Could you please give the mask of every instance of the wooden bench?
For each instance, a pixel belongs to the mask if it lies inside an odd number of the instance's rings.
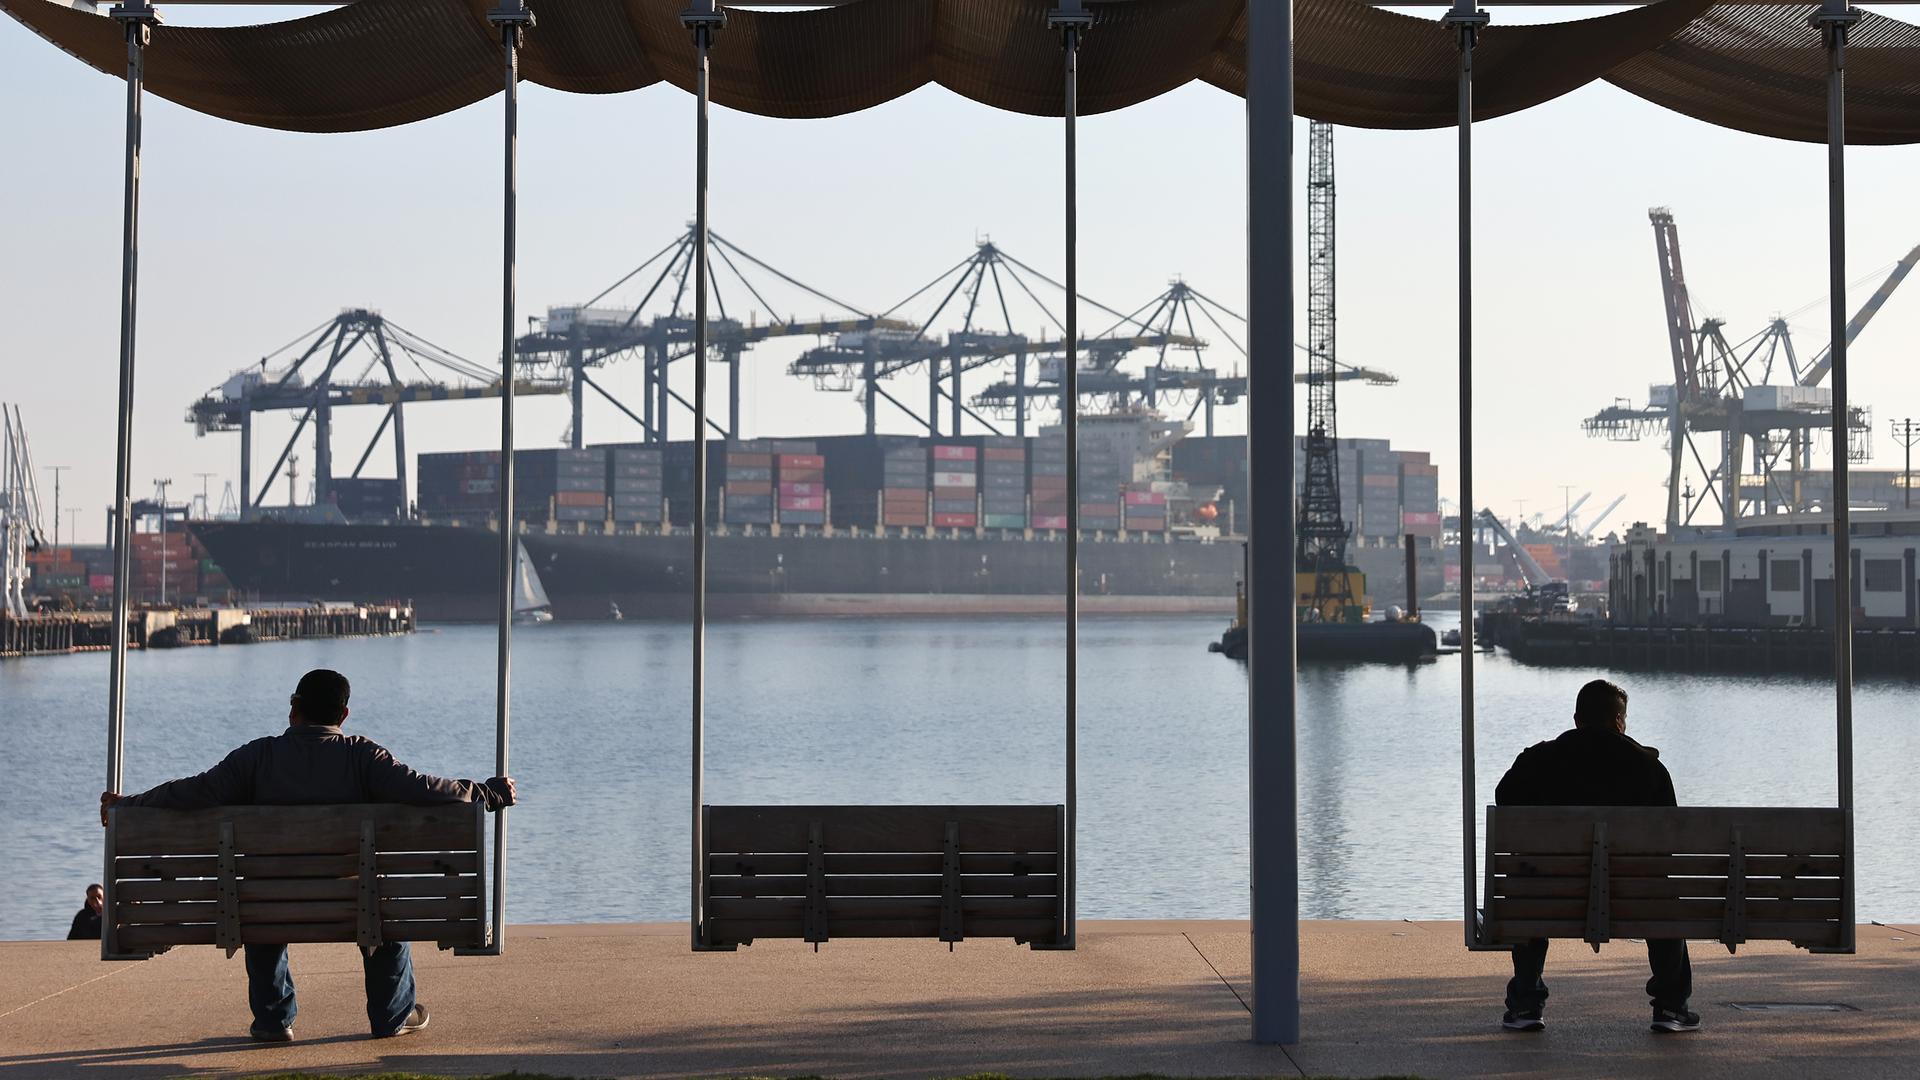
[[[1718,940],[1731,949],[1750,940],[1783,940],[1818,953],[1853,952],[1851,813],[1835,808],[1487,807],[1483,914],[1475,936],[1476,948],[1507,949],[1531,939],[1572,938],[1598,946],[1614,938]]]
[[[368,949],[393,941],[436,941],[442,948],[483,949],[488,943],[485,859],[486,812],[480,803],[433,806],[363,805],[225,807],[187,812],[127,806],[110,809],[107,831],[103,955],[111,959],[144,959],[176,945],[217,945],[231,954],[242,945],[350,941]]]
[[[838,937],[924,937],[952,943],[969,938],[1009,938],[1037,949],[1069,947],[1060,873],[1066,840],[1064,807],[1053,805],[977,806],[893,805],[889,806],[706,806],[703,812],[700,938],[703,948],[730,949],[764,938],[794,938],[817,944]]]

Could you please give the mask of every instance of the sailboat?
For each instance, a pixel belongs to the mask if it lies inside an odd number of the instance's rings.
[[[513,619],[516,624],[524,625],[545,623],[553,621],[549,599],[540,578],[523,545],[516,545],[517,553],[513,600]]]

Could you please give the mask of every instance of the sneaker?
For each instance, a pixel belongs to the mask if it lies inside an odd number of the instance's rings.
[[[1701,1026],[1701,1019],[1699,1015],[1690,1011],[1671,1011],[1663,1009],[1654,1009],[1650,1030],[1655,1032],[1674,1033],[1682,1033],[1698,1031]]]
[[[1519,1032],[1536,1032],[1544,1030],[1546,1025],[1539,1010],[1520,1013],[1509,1011],[1504,1014],[1502,1023],[1503,1029]]]
[[[381,1037],[396,1037],[412,1033],[427,1027],[430,1019],[429,1012],[424,1005],[417,1003],[397,1029]]]
[[[250,1036],[254,1041],[264,1043],[288,1043],[293,1041],[293,1033],[291,1025],[283,1028],[275,1027],[263,1027],[255,1025],[250,1028]]]

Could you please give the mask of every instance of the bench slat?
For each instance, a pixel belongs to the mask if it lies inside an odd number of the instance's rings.
[[[825,877],[828,896],[941,896],[943,879],[937,875],[829,876]],[[963,875],[961,879],[962,896],[1054,896],[1060,889],[1056,875]],[[791,896],[806,896],[808,880],[805,876],[716,876],[710,877],[709,894],[716,897]]]
[[[380,904],[380,913],[383,920],[406,921],[429,920],[467,920],[480,918],[481,911],[478,898],[453,898],[449,899],[383,899]]]
[[[1610,892],[1615,899],[1689,898],[1726,898],[1729,879],[1722,877],[1667,877],[1655,878],[1623,877],[1616,874],[1610,877]],[[1834,878],[1796,879],[1747,877],[1744,881],[1745,895],[1751,899],[1841,899],[1844,883]],[[1589,885],[1584,877],[1496,877],[1493,888],[1494,898],[1525,898],[1578,897],[1584,900]]]
[[[1618,856],[1610,857],[1609,864],[1613,875],[1627,877],[1658,877],[1672,875],[1705,876],[1725,876],[1729,858],[1725,855],[1664,855]],[[1499,876],[1575,877],[1584,881],[1589,871],[1589,855],[1531,855],[1497,854],[1494,859],[1494,871]],[[1838,878],[1843,870],[1842,856],[1761,856],[1747,855],[1747,879],[1787,876]]]
[[[829,851],[826,856],[826,870],[829,875],[938,875],[942,873],[943,853],[836,853]],[[963,875],[1033,875],[1058,873],[1058,855],[1051,851],[1034,852],[1022,855],[968,852],[962,850],[961,869]],[[711,855],[708,860],[709,873],[713,875],[792,876],[806,874],[806,854],[733,854]]]
[[[1610,856],[1724,854],[1734,830],[1739,829],[1746,851],[1758,855],[1842,855],[1846,840],[1845,811],[1836,808],[1614,807],[1528,807],[1493,807],[1491,839],[1499,853],[1534,855],[1583,855],[1590,849],[1595,820],[1606,820]]]
[[[1724,899],[1621,899],[1616,893],[1611,902],[1613,936],[1619,937],[1618,926],[1630,922],[1693,921],[1719,920],[1724,914]],[[1764,922],[1828,922],[1841,918],[1841,906],[1838,900],[1751,900],[1747,902],[1748,919]],[[1494,918],[1503,921],[1585,920],[1586,899],[1497,899],[1493,907]]]
[[[118,807],[113,810],[117,855],[203,855],[217,848],[221,823],[233,822],[236,850],[249,855],[339,855],[358,851],[360,821],[374,820],[380,851],[435,852],[475,850],[474,805],[450,804],[441,808],[368,804],[353,806],[267,806],[221,807],[196,811],[173,811],[139,807]]]
[[[830,925],[830,932],[836,937],[897,938],[938,938],[940,923],[937,911],[931,917],[911,919],[835,919]],[[1052,942],[1058,938],[1058,924],[1051,918],[989,918],[968,916],[962,922],[963,935],[968,938],[1010,938],[1021,941]],[[740,944],[756,939],[801,939],[804,932],[801,920],[725,919],[708,919],[708,933],[714,943],[724,945]]]
[[[959,821],[960,845],[964,852],[1055,852],[1059,846],[1059,808],[1052,805],[839,805],[823,806],[711,806],[707,808],[707,846],[709,853],[805,853],[810,822],[823,824],[826,848],[832,852],[905,853],[943,853],[946,822]]]
[[[1708,920],[1650,922],[1614,920],[1611,934],[1613,941],[1659,939],[1720,940],[1722,921],[1718,917]],[[1830,947],[1841,944],[1843,927],[1838,923],[1748,921],[1747,940],[1780,940],[1802,945]],[[1576,920],[1488,920],[1488,940],[1501,943],[1517,943],[1540,938],[1583,938],[1586,922],[1583,918]]]
[[[893,919],[929,919],[938,930],[940,899],[936,897],[830,897],[826,903],[830,931],[835,931],[840,920]],[[802,919],[805,909],[805,898],[748,898],[714,897],[708,903],[709,917],[721,919]],[[962,902],[964,915],[1002,918],[1055,916],[1059,910],[1059,898],[967,897]]]

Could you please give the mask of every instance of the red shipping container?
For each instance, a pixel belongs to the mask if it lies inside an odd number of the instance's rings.
[[[780,498],[780,508],[784,510],[809,511],[819,511],[824,510],[824,496],[792,496]]]
[[[580,507],[601,507],[605,505],[605,495],[601,493],[579,492],[558,492],[554,494],[555,506]]]
[[[783,496],[805,497],[824,495],[823,484],[816,482],[784,482],[778,483],[778,492]]]
[[[984,451],[984,459],[991,461],[1007,461],[1024,462],[1026,456],[1024,449],[1012,448],[989,448]]]
[[[924,506],[929,494],[925,489],[909,488],[888,488],[883,491],[884,498],[890,503],[916,503]]]
[[[1427,526],[1438,527],[1441,523],[1441,515],[1437,512],[1402,511],[1402,523],[1409,528],[1416,526]]]
[[[824,483],[824,470],[817,468],[782,468],[778,474],[781,481],[785,482],[808,483]]]
[[[946,445],[936,445],[931,448],[933,458],[937,460],[960,461],[971,461],[977,458],[977,449],[970,446]]]
[[[1067,525],[1067,517],[1063,515],[1042,515],[1036,514],[1031,519],[1032,527],[1040,529],[1065,529]]]
[[[977,477],[971,472],[935,471],[932,477],[934,488],[971,488],[977,486]]]
[[[764,496],[773,494],[773,486],[771,481],[731,481],[725,485],[725,489],[729,494],[747,496]]]
[[[1120,503],[1097,503],[1081,502],[1081,513],[1086,516],[1115,517],[1120,514]]]
[[[1036,475],[1031,478],[1030,487],[1036,493],[1044,491],[1058,491],[1064,493],[1068,487],[1067,478],[1063,476],[1054,476]]]
[[[973,514],[945,513],[933,515],[933,523],[935,527],[973,528],[977,526],[978,516]]]
[[[780,454],[777,462],[783,471],[794,468],[803,469],[824,469],[824,457],[820,455],[806,454]]]
[[[1124,501],[1130,506],[1164,506],[1166,502],[1166,497],[1163,493],[1147,492],[1126,492]]]
[[[103,592],[110,591],[113,586],[113,574],[94,574],[88,576],[88,587],[95,592]]]
[[[771,468],[773,461],[772,455],[761,453],[727,453],[725,459],[727,465],[731,467],[754,468]]]

